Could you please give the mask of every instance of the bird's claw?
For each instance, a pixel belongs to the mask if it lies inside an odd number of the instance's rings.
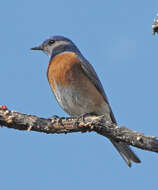
[[[60,117],[56,115],[54,115],[50,118],[53,123],[56,122],[58,123],[56,124],[63,126],[62,120],[66,118],[64,117]]]
[[[79,123],[81,122],[82,123],[85,124],[86,121],[85,120],[86,117],[88,117],[88,116],[96,115],[94,113],[85,113],[80,115],[80,116],[77,117],[76,121],[74,122],[74,125],[77,129]],[[79,121],[81,121],[79,122]]]

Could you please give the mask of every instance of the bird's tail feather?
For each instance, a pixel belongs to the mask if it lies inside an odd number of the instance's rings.
[[[140,160],[136,155],[131,149],[132,148],[128,147],[130,146],[122,142],[117,142],[111,139],[110,139],[112,143],[118,151],[129,167],[131,167],[131,161],[138,163],[142,162]]]

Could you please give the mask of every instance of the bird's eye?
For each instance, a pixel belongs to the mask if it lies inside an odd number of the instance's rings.
[[[55,43],[55,40],[50,40],[48,43],[48,45],[53,45],[51,44]]]

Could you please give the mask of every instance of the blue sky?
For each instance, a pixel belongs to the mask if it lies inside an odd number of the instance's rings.
[[[157,102],[158,92],[157,84],[158,78],[158,65],[157,60],[158,36],[152,36],[152,24],[158,10],[158,0],[146,1],[127,1],[123,0],[115,1],[99,0],[101,1],[79,0],[81,1],[65,0],[26,1],[16,0],[12,1],[6,0],[1,2],[0,11],[1,24],[0,39],[1,44],[0,49],[1,53],[0,60],[0,81],[1,87],[0,100],[0,104],[5,104],[10,109],[25,113],[32,114],[47,118],[55,114],[61,116],[68,116],[61,109],[57,103],[52,93],[47,81],[46,74],[48,63],[48,57],[40,52],[36,52],[30,51],[30,48],[39,44],[48,37],[54,35],[63,35],[73,40],[87,59],[91,62],[98,74],[107,94],[114,113],[120,125],[124,125],[132,129],[140,131],[150,135],[158,136],[158,100]],[[140,189],[158,188],[157,176],[158,154],[149,152],[134,148],[142,161],[142,164],[135,164],[129,169],[107,139],[94,133],[58,135],[49,135],[33,132],[23,132],[5,128],[1,128],[0,135],[0,189],[8,190],[13,189],[36,189],[40,190],[47,189],[67,189],[71,190],[90,189],[126,189],[131,190],[136,189]]]

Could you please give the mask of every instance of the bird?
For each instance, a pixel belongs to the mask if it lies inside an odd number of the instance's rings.
[[[31,50],[41,50],[50,58],[47,71],[47,76],[49,84],[54,94],[57,101],[63,110],[71,116],[78,117],[82,115],[87,114],[93,113],[97,115],[105,115],[105,120],[111,123],[117,124],[116,120],[113,113],[107,97],[104,90],[99,78],[90,62],[85,58],[77,47],[74,42],[68,38],[63,36],[52,36],[44,41],[41,45],[31,48]],[[131,167],[131,162],[140,163],[140,160],[128,144],[118,141],[117,143],[113,138],[109,139],[120,154],[129,167]]]

